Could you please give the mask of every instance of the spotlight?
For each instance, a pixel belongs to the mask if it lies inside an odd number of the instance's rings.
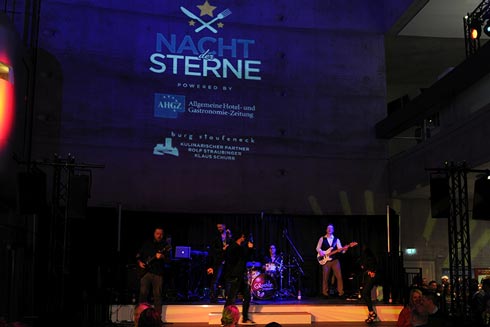
[[[481,28],[482,23],[477,19],[475,20],[471,20],[468,24],[469,34],[470,38],[474,40],[479,39],[481,35],[482,27]]]
[[[483,29],[483,31],[486,35],[490,37],[490,19],[488,20],[487,20],[486,24]]]

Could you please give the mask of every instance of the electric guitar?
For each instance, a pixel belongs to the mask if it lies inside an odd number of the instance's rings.
[[[330,257],[339,252],[340,252],[344,251],[351,247],[357,246],[359,244],[356,242],[352,242],[347,245],[343,247],[332,251],[332,247],[325,251],[325,255],[323,256],[322,256],[319,254],[317,254],[317,259],[320,265],[323,265],[329,261],[330,261],[333,259]]]
[[[171,245],[167,245],[162,249],[157,251],[153,256],[149,257],[145,260],[140,260],[145,264],[144,268],[141,268],[139,264],[135,265],[137,266],[137,274],[140,279],[148,272],[152,265],[157,259],[157,254],[162,254],[164,258],[167,256],[172,247]]]

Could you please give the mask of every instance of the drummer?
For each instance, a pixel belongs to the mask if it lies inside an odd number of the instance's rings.
[[[276,244],[270,244],[269,249],[269,254],[264,257],[264,264],[263,269],[265,273],[272,275],[276,277],[282,268],[282,266],[283,260],[281,256],[277,254]]]

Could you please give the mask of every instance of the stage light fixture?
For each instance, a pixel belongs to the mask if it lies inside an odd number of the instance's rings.
[[[469,23],[468,26],[470,33],[470,38],[475,40],[480,38],[481,34],[482,27],[480,26],[482,25],[480,21],[478,20],[474,20]]]
[[[486,35],[490,37],[490,19],[488,20],[487,21],[483,29],[483,31],[485,34]]]
[[[482,22],[478,19],[470,19],[468,22],[468,29],[470,33],[470,38],[473,40],[479,39],[481,35],[481,30]]]

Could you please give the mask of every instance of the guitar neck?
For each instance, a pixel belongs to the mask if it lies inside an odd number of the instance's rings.
[[[353,245],[348,244],[350,245],[347,245],[345,246],[332,251],[329,254],[329,256],[335,254],[339,252],[344,251],[351,247]]]

